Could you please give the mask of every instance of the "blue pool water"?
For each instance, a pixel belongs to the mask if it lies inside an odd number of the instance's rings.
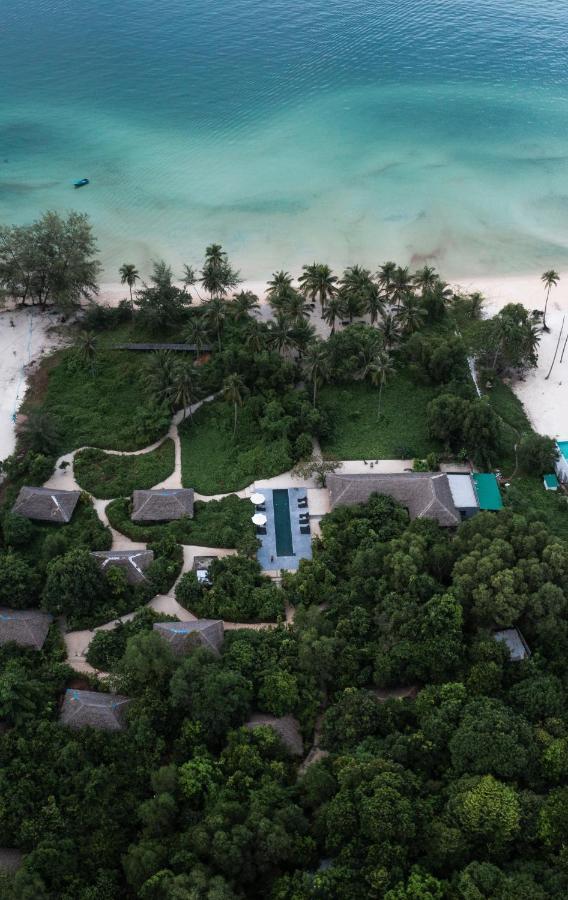
[[[521,273],[568,263],[568,68],[566,64],[568,8],[562,0],[332,0],[32,0],[3,0],[0,36],[0,222],[25,222],[47,208],[85,210],[96,225],[107,280],[116,280],[116,268],[127,259],[148,270],[149,260],[164,255],[176,266],[198,259],[206,242],[221,240],[248,278],[262,278],[280,266],[293,270],[317,257],[339,266],[355,260],[373,266],[390,257],[413,265],[432,258],[449,277]],[[84,176],[92,182],[75,193],[69,183]]]
[[[568,460],[568,441],[558,441],[557,443],[561,454],[567,462]]]

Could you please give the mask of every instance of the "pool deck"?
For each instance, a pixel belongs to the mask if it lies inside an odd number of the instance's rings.
[[[272,489],[259,488],[266,500],[267,534],[258,537],[263,546],[257,551],[257,559],[264,571],[294,570],[298,568],[301,559],[311,559],[312,555],[311,541],[314,533],[305,535],[300,533],[299,512],[310,512],[310,508],[299,510],[297,503],[299,497],[308,496],[309,504],[309,495],[305,488],[287,488],[290,508],[290,521],[292,537],[293,551],[293,556],[278,556],[276,550],[276,538],[274,517],[273,494]]]

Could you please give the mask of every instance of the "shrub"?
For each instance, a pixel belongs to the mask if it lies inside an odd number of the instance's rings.
[[[123,455],[108,454],[101,450],[92,448],[85,449],[76,455],[74,465],[75,477],[82,488],[98,498],[107,499],[126,496],[136,489],[148,489],[163,481],[173,472],[175,459],[175,450],[173,441],[168,438],[154,451],[138,455]]]
[[[228,621],[252,622],[257,621],[274,621],[284,613],[284,594],[266,577],[262,575],[258,562],[242,557],[234,556],[214,560],[209,570],[211,586],[199,585],[194,573],[186,573],[178,583],[176,590],[176,597],[180,603],[197,616],[209,618],[221,618]]]
[[[38,601],[39,577],[32,567],[14,552],[10,552],[0,556],[0,605],[18,609],[23,609],[36,606]]]
[[[541,476],[555,471],[555,463],[558,458],[558,449],[554,439],[532,432],[523,436],[518,446],[517,453],[518,465],[522,473],[529,475]]]
[[[119,622],[114,629],[97,632],[91,642],[87,652],[87,662],[99,670],[108,671],[114,670],[124,653],[128,639],[136,634],[152,631],[154,622],[171,621],[178,621],[173,617],[158,613],[148,607],[139,611],[130,622]]]
[[[3,536],[5,545],[16,548],[25,546],[30,542],[34,530],[31,521],[15,513],[7,512],[4,517],[3,522]]]

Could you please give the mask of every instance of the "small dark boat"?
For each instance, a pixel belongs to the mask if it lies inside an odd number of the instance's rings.
[[[80,188],[89,184],[89,179],[85,178],[77,180],[73,183],[75,189]]]

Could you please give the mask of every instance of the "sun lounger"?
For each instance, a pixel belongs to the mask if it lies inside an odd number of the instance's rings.
[[[302,525],[300,528],[300,533],[303,534],[310,534],[311,530],[309,525]]]

